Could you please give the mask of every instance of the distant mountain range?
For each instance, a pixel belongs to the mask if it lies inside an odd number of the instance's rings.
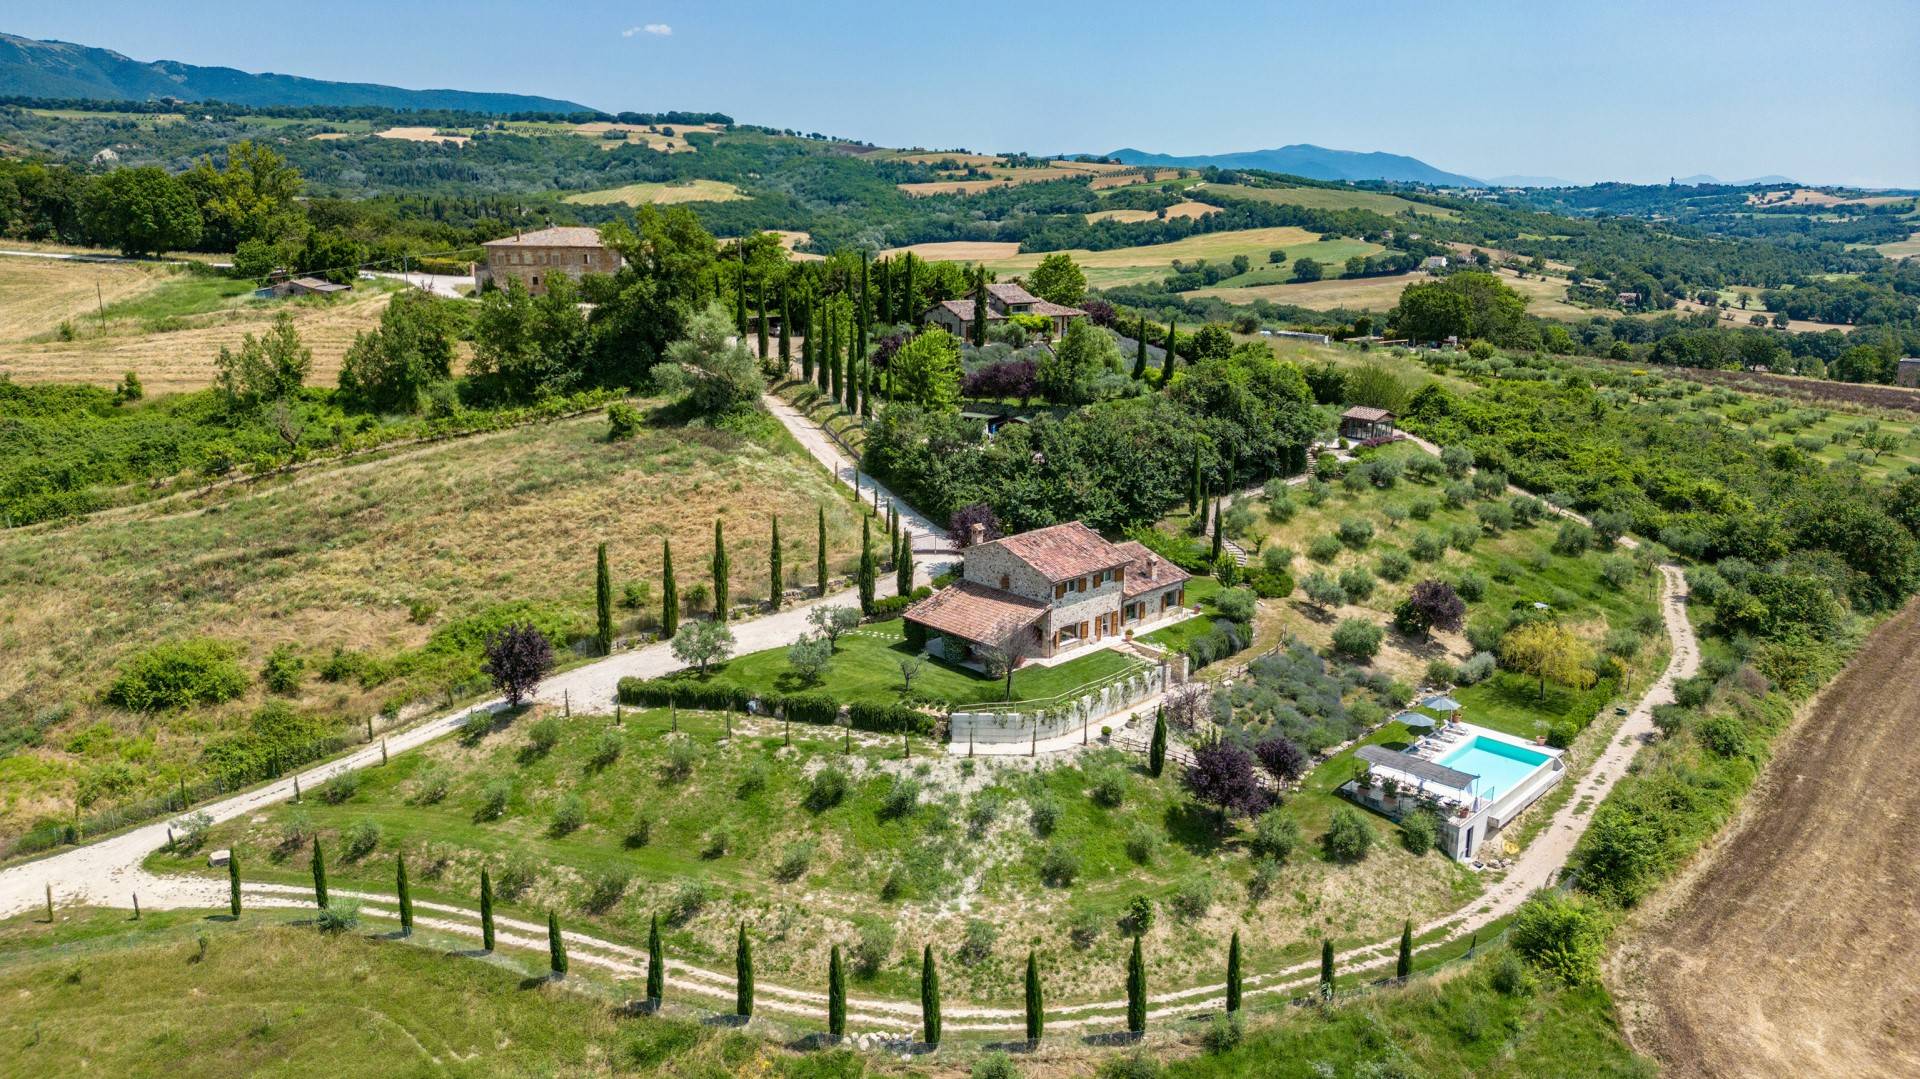
[[[1207,155],[1178,155],[1156,154],[1130,148],[1114,151],[1110,156],[1126,164],[1263,170],[1322,180],[1376,180],[1431,184],[1441,186],[1485,187],[1487,182],[1469,176],[1448,172],[1408,156],[1379,152],[1359,152],[1330,149],[1309,144],[1297,144],[1271,149]]]
[[[1678,178],[1672,181],[1677,185],[1690,186],[1716,186],[1745,187],[1795,183],[1791,178],[1775,174],[1748,179],[1731,181],[1723,181],[1707,174],[1696,174],[1691,176]]]
[[[227,67],[205,67],[165,60],[142,63],[111,50],[54,41],[42,41],[0,33],[0,96],[14,96],[148,101],[166,96],[186,100],[215,100],[248,106],[376,106],[400,109],[440,109],[497,113],[530,111],[567,113],[595,111],[575,102],[529,95],[437,89],[415,90],[370,83],[348,83],[269,73],[251,73]]]
[[[1516,174],[1490,177],[1486,181],[1490,186],[1499,187],[1543,188],[1557,188],[1583,186],[1557,177]]]

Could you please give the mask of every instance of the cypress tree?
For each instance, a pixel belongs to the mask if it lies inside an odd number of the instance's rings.
[[[826,300],[823,296],[816,305],[814,318],[809,324],[809,338],[818,338],[814,351],[814,362],[817,385],[824,394],[829,388],[829,368],[830,322]]]
[[[1148,354],[1146,335],[1147,321],[1143,313],[1138,320],[1136,358],[1131,374],[1132,379],[1140,380],[1146,377]]]
[[[611,654],[613,642],[613,603],[607,544],[603,542],[597,546],[596,565],[596,592],[597,642],[601,655]]]
[[[921,998],[923,1017],[923,1039],[928,1045],[937,1047],[941,1040],[941,1006],[939,980],[935,958],[930,944],[924,946],[921,983]]]
[[[867,350],[868,332],[871,319],[871,283],[867,251],[861,250],[861,277],[857,316],[857,331],[858,355],[864,361]]]
[[[402,935],[410,937],[413,927],[413,906],[403,853],[396,858],[396,896]]]
[[[1043,1034],[1044,1022],[1044,1006],[1036,954],[1030,950],[1027,962],[1025,985],[1025,1034],[1029,1046],[1037,1045]]]
[[[862,544],[858,572],[858,582],[860,606],[863,615],[871,615],[874,607],[875,597],[875,564],[871,544],[870,527],[871,519],[863,516]]]
[[[1321,995],[1325,998],[1331,998],[1333,994],[1335,973],[1333,945],[1330,938],[1325,938],[1323,942],[1319,980],[1319,988]]]
[[[1141,937],[1135,936],[1128,965],[1127,980],[1127,1022],[1129,1032],[1137,1035],[1144,1032],[1146,1024],[1147,1001],[1145,973]]]
[[[846,1015],[845,992],[845,975],[840,945],[833,944],[830,955],[828,998],[828,1020],[829,1034],[836,1038],[844,1037]]]
[[[493,952],[495,944],[495,932],[493,906],[493,892],[488,871],[483,867],[480,880],[480,912],[483,946],[484,950],[489,953]]]
[[[549,909],[547,923],[550,959],[550,971],[556,977],[565,975],[568,970],[568,960],[555,913]]]
[[[819,506],[818,511],[817,534],[817,590],[822,597],[826,594],[828,582],[828,574],[825,515],[823,506]]]
[[[1166,385],[1172,378],[1177,360],[1176,352],[1177,330],[1177,319],[1170,320],[1161,375],[1161,384]]]
[[[311,862],[311,866],[317,906],[324,911],[328,906],[328,896],[325,863],[320,842],[316,837]]]
[[[744,258],[744,246],[742,241],[736,241],[736,256],[738,263],[737,286],[735,292],[735,307],[736,331],[742,338],[746,334],[747,323],[746,288],[746,266]]]
[[[756,285],[756,302],[758,319],[757,334],[758,357],[764,362],[769,357],[769,339],[767,321],[767,313],[764,280]]]
[[[712,571],[715,619],[723,623],[727,620],[730,602],[729,589],[730,565],[726,551],[722,520],[716,519],[714,523],[714,550],[711,567]]]
[[[883,324],[892,325],[901,320],[895,317],[892,282],[892,259],[884,259],[877,265],[878,287],[880,303],[880,317]]]
[[[903,531],[900,535],[896,558],[896,582],[897,595],[908,596],[913,589],[914,566],[910,536]]]
[[[777,515],[773,517],[770,556],[770,601],[772,609],[777,610],[782,606],[784,580],[779,523]]]
[[[1213,502],[1212,511],[1212,539],[1211,558],[1216,563],[1223,552],[1223,537],[1220,499],[1216,498]]]
[[[1413,938],[1410,919],[1403,923],[1403,931],[1400,939],[1398,959],[1396,965],[1396,979],[1403,981],[1410,977],[1412,973]]]
[[[830,396],[837,402],[844,402],[845,392],[841,355],[840,354],[838,318],[830,312],[828,318],[828,336],[827,343],[830,372]]]
[[[663,998],[665,969],[657,913],[651,917],[648,941],[648,963],[646,985],[646,998],[657,1009]]]
[[[780,294],[780,315],[781,321],[778,342],[778,353],[781,364],[781,377],[785,379],[789,375],[791,364],[790,326],[791,310],[788,287],[783,284]]]
[[[1241,949],[1239,932],[1235,929],[1230,941],[1226,981],[1226,1012],[1231,1013],[1239,1012],[1242,1004],[1242,988]]]
[[[228,864],[230,892],[230,911],[233,918],[237,920],[240,916],[242,911],[241,878],[238,863],[237,854],[230,852]]]
[[[662,601],[660,621],[662,639],[671,639],[677,631],[679,616],[679,604],[671,554],[670,540],[663,540]]]
[[[904,265],[904,280],[902,296],[902,321],[913,321],[917,316],[914,277],[914,255],[909,251],[905,256]]]
[[[1163,775],[1167,743],[1167,730],[1164,707],[1157,709],[1148,755],[1148,768],[1150,776],[1157,779]]]
[[[1199,447],[1196,446],[1193,453],[1191,481],[1188,498],[1188,512],[1193,513],[1198,511],[1203,495],[1201,457]]]
[[[802,339],[801,360],[803,380],[809,383],[813,383],[815,370],[814,357],[815,329],[816,321],[814,314],[814,307],[810,301],[805,301],[808,322],[805,333]]]
[[[984,348],[988,291],[985,268],[981,266],[976,272],[972,329],[973,345],[977,348]]]
[[[754,1001],[754,977],[751,945],[742,922],[738,931],[736,954],[736,1014],[743,1017],[752,1017]]]

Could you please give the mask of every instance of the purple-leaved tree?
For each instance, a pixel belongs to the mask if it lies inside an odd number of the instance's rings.
[[[1254,751],[1264,769],[1277,780],[1288,783],[1297,779],[1307,770],[1308,759],[1306,753],[1293,741],[1281,735],[1275,735],[1262,741],[1255,746]]]
[[[1406,635],[1424,637],[1432,629],[1457,630],[1463,621],[1467,606],[1451,586],[1438,580],[1428,579],[1416,583],[1405,600],[1396,608],[1394,618],[1396,628]]]
[[[1261,785],[1255,772],[1255,757],[1239,745],[1223,740],[1195,749],[1193,762],[1183,773],[1182,780],[1193,799],[1216,809],[1221,827],[1234,814],[1256,815],[1271,804],[1271,796]]]
[[[517,708],[536,691],[540,679],[553,664],[553,652],[548,639],[531,622],[509,625],[489,635],[485,640],[483,669],[506,699],[509,706]]]

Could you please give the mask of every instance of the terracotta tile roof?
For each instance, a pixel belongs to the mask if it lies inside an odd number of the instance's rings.
[[[997,283],[986,286],[992,297],[1004,304],[1029,304],[1041,302],[1038,298],[1018,283]]]
[[[936,309],[944,309],[951,312],[964,321],[970,322],[974,314],[974,301],[970,299],[955,299],[942,301],[929,311]],[[989,321],[1005,321],[1005,315],[989,307],[985,317]]]
[[[1080,521],[1070,522],[1020,533],[991,541],[1023,561],[1049,580],[1056,582],[1126,565],[1129,557]]]
[[[562,226],[523,233],[486,242],[482,247],[511,246],[567,247],[603,247],[598,229],[590,227]]]
[[[922,624],[932,631],[978,643],[994,644],[1038,620],[1049,609],[1046,603],[970,581],[961,580],[907,609],[902,616],[907,620]]]
[[[1365,422],[1376,422],[1393,419],[1394,415],[1391,411],[1383,409],[1365,406],[1353,406],[1345,411],[1342,415],[1342,419],[1350,419]]]
[[[1043,300],[1038,300],[1024,313],[1047,316],[1085,316],[1087,312],[1078,308],[1056,304]]]
[[[352,287],[327,280],[308,276],[304,276],[293,279],[290,283],[314,292],[329,293],[349,291]]]
[[[1146,592],[1153,591],[1191,579],[1191,574],[1169,561],[1157,555],[1139,542],[1129,540],[1116,545],[1116,549],[1130,559],[1123,582],[1123,596],[1130,598]]]

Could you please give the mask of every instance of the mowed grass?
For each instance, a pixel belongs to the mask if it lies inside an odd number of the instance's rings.
[[[1217,297],[1231,303],[1246,303],[1258,299],[1322,310],[1344,309],[1386,313],[1398,304],[1401,293],[1409,285],[1435,279],[1423,272],[1349,279],[1330,276],[1320,281],[1299,283],[1288,280],[1262,284],[1235,284],[1240,280],[1291,278],[1291,255],[1289,264],[1264,270],[1190,293],[1194,297]],[[1502,283],[1528,297],[1528,313],[1548,318],[1575,320],[1591,317],[1593,310],[1567,302],[1565,279],[1531,274],[1524,278],[1503,269],[1497,273]],[[1345,255],[1336,260],[1325,259],[1329,276],[1340,273]]]
[[[816,510],[828,512],[830,570],[839,577],[851,569],[860,542],[857,509],[773,424],[753,437],[702,429],[651,426],[630,442],[606,443],[604,416],[589,416],[410,450],[388,459],[304,473],[292,482],[232,489],[224,500],[202,507],[177,502],[50,527],[16,530],[0,546],[0,712],[10,724],[46,718],[40,744],[0,761],[0,829],[16,833],[26,819],[69,800],[80,778],[103,768],[126,769],[133,789],[166,782],[174,769],[192,769],[206,740],[231,727],[267,699],[257,674],[272,648],[287,644],[306,660],[306,678],[288,703],[351,725],[395,701],[443,692],[427,673],[380,685],[320,681],[313,672],[338,648],[383,657],[422,645],[435,630],[503,604],[524,603],[576,622],[592,623],[595,543],[608,542],[617,591],[630,581],[648,585],[649,605],[619,612],[623,634],[657,615],[662,540],[672,539],[684,610],[694,586],[705,582],[714,518],[726,520],[736,600],[766,597],[770,517],[781,515],[787,566],[813,566]],[[238,701],[187,713],[137,717],[99,700],[121,662],[157,642],[200,635],[233,645],[253,683]]]
[[[738,200],[746,197],[731,183],[704,179],[697,179],[682,183],[655,183],[639,182],[613,188],[569,194],[561,201],[584,205],[603,205],[620,204],[635,207],[646,205],[665,205],[692,202],[721,202]]]
[[[1218,981],[1224,939],[1238,928],[1254,971],[1312,953],[1322,932],[1372,939],[1391,935],[1404,917],[1435,917],[1472,893],[1472,878],[1438,856],[1383,849],[1357,867],[1329,862],[1310,844],[1295,852],[1264,900],[1249,899],[1245,822],[1221,821],[1188,800],[1173,769],[1153,780],[1140,757],[1098,745],[1069,757],[957,757],[916,738],[909,757],[898,737],[794,724],[741,716],[656,709],[560,720],[559,741],[545,752],[535,747],[524,715],[473,742],[443,740],[367,772],[353,795],[335,804],[317,789],[302,803],[217,825],[207,844],[237,850],[248,879],[309,886],[310,833],[325,847],[332,886],[391,894],[396,856],[405,853],[415,896],[473,908],[480,866],[489,866],[501,912],[534,919],[553,908],[574,928],[639,947],[658,913],[670,956],[713,969],[728,970],[738,925],[752,926],[759,977],[797,987],[824,985],[830,945],[880,941],[874,968],[854,978],[860,990],[910,1001],[916,989],[921,944],[934,944],[950,1001],[1016,1005],[1026,951],[1038,950],[1052,1001],[1111,999],[1131,942],[1118,925],[1134,896],[1146,896],[1161,912],[1146,941],[1162,989]],[[149,869],[219,876],[200,853],[151,856]],[[369,823],[379,830],[374,850],[350,859],[341,837]],[[839,801],[817,800],[814,777],[831,768],[847,777]],[[576,830],[556,827],[561,808],[577,798],[582,822]],[[496,820],[485,811],[493,786],[503,785],[505,808]],[[959,946],[977,922],[983,952],[962,956]],[[1182,908],[1173,897],[1209,889],[1206,900]]]
[[[359,281],[349,296],[255,300],[251,282],[194,274],[161,265],[0,258],[0,373],[21,382],[86,382],[101,385],[116,384],[127,370],[137,373],[149,394],[204,388],[214,382],[219,349],[238,347],[246,333],[262,333],[280,312],[290,312],[304,344],[314,353],[310,384],[334,384],[342,361],[356,334],[375,328],[395,285],[384,281]],[[72,325],[72,340],[59,331],[63,321]]]
[[[545,981],[545,955],[509,950],[485,960],[447,952],[471,943],[449,939],[439,946],[425,933],[409,945],[375,937],[392,923],[364,923],[361,930],[328,936],[315,931],[306,912],[262,910],[232,924],[221,912],[151,912],[136,922],[120,911],[66,910],[52,927],[23,917],[0,924],[0,986],[20,1027],[0,1047],[0,1075],[54,1075],[86,1072],[133,1077],[193,1075],[609,1075],[710,1076],[748,1067],[758,1074],[782,1075],[803,1059],[755,1035],[703,1026],[692,1018],[623,1017],[615,1008],[629,995],[584,963],[563,984]]]
[[[1197,233],[1173,242],[1097,251],[1074,249],[1066,252],[1082,267],[1091,286],[1100,287],[1154,281],[1172,272],[1172,261],[1204,259],[1215,262],[1229,261],[1234,255],[1245,255],[1256,265],[1264,265],[1271,249],[1286,248],[1290,260],[1317,250],[1341,249],[1340,260],[1351,254],[1381,251],[1377,245],[1360,243],[1350,249],[1344,241],[1321,242],[1318,234],[1293,226]],[[1047,253],[1029,251],[986,260],[987,267],[1003,275],[1030,272]]]
[[[1338,210],[1345,209],[1366,209],[1388,216],[1398,217],[1409,211],[1434,217],[1455,218],[1458,214],[1451,209],[1412,201],[1395,195],[1367,190],[1302,187],[1255,187],[1238,184],[1199,184],[1199,188],[1221,196],[1275,204],[1294,205],[1312,209]]]
[[[900,669],[902,661],[920,657],[925,661],[912,679],[911,690],[915,695],[960,705],[1004,701],[1006,681],[968,668],[928,657],[905,642],[904,623],[898,618],[863,625],[839,639],[829,668],[818,683],[808,683],[792,670],[784,647],[738,656],[709,672],[705,682],[782,693],[816,691],[828,693],[843,703],[895,704],[908,689]],[[1052,666],[1027,665],[1014,673],[1012,700],[1025,701],[1051,698],[1090,684],[1107,681],[1144,665],[1140,660],[1111,649],[1101,649]]]

